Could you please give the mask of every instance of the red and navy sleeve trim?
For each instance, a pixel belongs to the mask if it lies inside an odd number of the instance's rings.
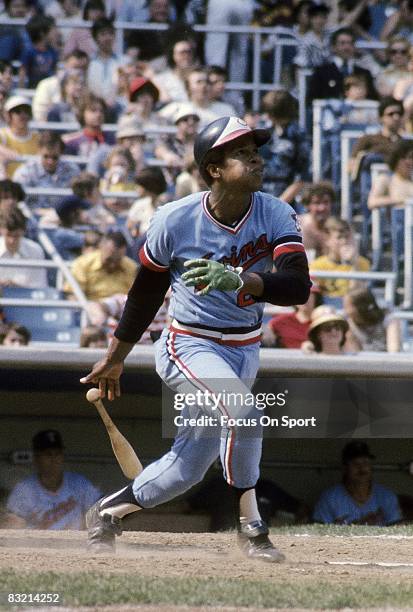
[[[164,272],[169,270],[169,266],[165,266],[158,261],[156,259],[152,254],[146,241],[139,251],[139,257],[142,264],[144,266],[150,270],[156,272]]]
[[[283,254],[301,253],[305,252],[301,236],[296,234],[284,236],[275,241],[273,245],[273,259],[274,261]]]

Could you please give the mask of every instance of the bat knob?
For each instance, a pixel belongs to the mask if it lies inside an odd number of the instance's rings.
[[[100,399],[100,393],[99,389],[95,388],[92,388],[87,391],[86,396],[87,401],[93,403]]]

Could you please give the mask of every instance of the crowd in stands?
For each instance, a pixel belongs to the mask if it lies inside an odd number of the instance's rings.
[[[0,266],[0,286],[46,287],[52,277],[42,268],[11,267],[11,259],[40,259],[51,256],[41,238],[46,235],[90,302],[88,331],[81,346],[94,346],[103,328],[110,336],[139,263],[138,252],[156,207],[206,188],[193,159],[193,140],[202,126],[223,115],[241,115],[251,127],[268,127],[272,138],[261,150],[265,163],[263,190],[292,204],[299,218],[315,284],[308,304],[267,318],[262,345],[269,347],[302,348],[307,353],[344,353],[366,350],[401,350],[400,331],[388,312],[378,306],[374,288],[366,282],[338,278],[316,279],[316,272],[368,272],[373,264],[368,241],[360,241],[356,219],[340,220],[340,188],[330,167],[341,160],[332,159],[324,180],[313,183],[312,100],[334,99],[322,120],[326,133],[354,124],[366,132],[352,147],[349,171],[356,200],[374,162],[388,163],[388,170],[375,181],[361,210],[367,221],[370,208],[402,209],[413,193],[412,111],[413,107],[413,1],[286,0],[233,3],[228,0],[51,0],[5,0],[0,3],[0,259],[8,259],[8,266]],[[252,82],[254,50],[251,34],[215,32],[215,25],[273,27],[275,33],[262,36],[259,75],[263,88],[258,107],[251,93],[230,85]],[[299,70],[307,68],[307,129],[299,118]],[[274,83],[278,31],[294,43],[281,49],[280,82]],[[399,262],[403,259],[403,224],[400,220],[394,252]],[[322,338],[336,329],[338,341],[326,344]],[[152,332],[168,321],[164,307]],[[212,28],[204,35],[195,30],[202,23]],[[144,29],[128,29],[127,24],[142,25]],[[64,288],[70,296],[73,289],[68,281]],[[19,323],[8,318],[3,324]]]

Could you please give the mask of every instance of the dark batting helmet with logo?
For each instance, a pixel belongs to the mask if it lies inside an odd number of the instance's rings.
[[[251,129],[244,120],[236,117],[228,116],[224,116],[208,124],[196,137],[194,147],[194,158],[200,170],[204,168],[209,152],[247,134],[251,134],[257,146],[263,145],[270,139],[271,135],[269,131],[264,129]]]

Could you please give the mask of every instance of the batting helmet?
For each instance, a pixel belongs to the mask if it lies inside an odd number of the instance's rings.
[[[208,153],[212,150],[222,146],[238,138],[247,134],[252,134],[256,144],[260,146],[264,144],[270,139],[271,135],[269,131],[264,129],[251,129],[244,120],[236,117],[228,116],[224,116],[208,124],[196,137],[194,147],[194,158],[200,170],[204,164]]]

